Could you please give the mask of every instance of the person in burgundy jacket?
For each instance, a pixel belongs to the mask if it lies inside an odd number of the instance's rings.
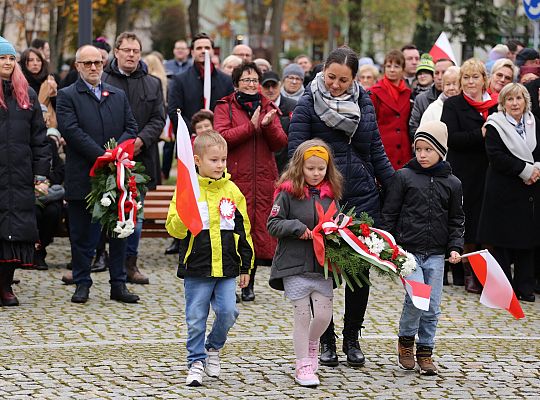
[[[403,79],[403,71],[405,64],[405,60],[403,54],[397,50],[392,50],[386,56],[384,62],[384,77],[370,88],[371,97],[376,113],[378,126],[383,144],[387,155],[394,169],[397,170],[410,160],[412,156],[411,144],[408,132],[408,126],[411,108],[411,104],[410,100],[411,92]]]
[[[214,113],[214,127],[226,139],[228,146],[228,155],[227,168],[233,180],[245,196],[252,229],[251,233],[255,250],[255,265],[252,271],[249,287],[241,289],[243,301],[254,301],[253,283],[257,265],[270,265],[276,248],[276,240],[269,235],[266,228],[266,222],[273,203],[273,195],[278,174],[276,163],[273,153],[287,145],[287,137],[281,125],[279,117],[281,113],[276,105],[259,93],[260,72],[253,62],[242,64],[233,70],[232,78],[236,91],[218,101]]]

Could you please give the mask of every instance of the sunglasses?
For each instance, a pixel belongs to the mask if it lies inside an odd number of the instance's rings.
[[[95,61],[77,61],[78,64],[82,64],[85,68],[91,68],[92,64],[93,66],[94,64],[97,69],[103,65],[103,61],[102,60],[99,60]]]

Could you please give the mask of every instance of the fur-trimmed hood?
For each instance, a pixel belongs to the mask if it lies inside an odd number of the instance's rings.
[[[321,199],[326,197],[334,199],[334,194],[331,186],[327,180],[324,180],[320,185],[319,189],[320,191],[320,197]],[[288,180],[283,182],[276,187],[274,194],[274,201],[280,191],[285,191],[293,195],[293,185],[292,181]],[[306,184],[304,187],[304,193],[307,199],[309,196],[309,188]]]

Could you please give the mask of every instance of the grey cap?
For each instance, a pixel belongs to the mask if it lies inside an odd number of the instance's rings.
[[[301,66],[295,63],[291,63],[284,68],[283,73],[283,78],[285,78],[292,75],[300,77],[302,79],[304,79],[304,71]]]

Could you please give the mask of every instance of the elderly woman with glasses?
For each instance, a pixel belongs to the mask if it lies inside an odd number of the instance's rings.
[[[485,149],[489,162],[486,178],[485,189],[478,235],[481,241],[494,246],[494,255],[513,286],[519,300],[535,302],[534,289],[535,274],[534,248],[540,246],[540,164],[540,122],[530,111],[531,105],[529,92],[522,84],[512,83],[505,86],[499,94],[498,101],[498,112],[489,116],[486,123]],[[512,277],[511,264],[514,264],[514,276]]]
[[[253,301],[255,297],[253,289],[254,278],[257,265],[271,265],[277,241],[269,235],[266,228],[266,222],[272,206],[275,182],[278,176],[274,153],[287,145],[287,137],[280,123],[278,106],[259,93],[259,83],[262,75],[254,62],[242,64],[233,70],[232,76],[235,92],[219,100],[214,111],[214,127],[226,139],[228,146],[228,154],[227,169],[232,179],[246,197],[248,213],[251,224],[251,232],[255,250],[255,264],[248,288],[242,288],[242,300]]]

